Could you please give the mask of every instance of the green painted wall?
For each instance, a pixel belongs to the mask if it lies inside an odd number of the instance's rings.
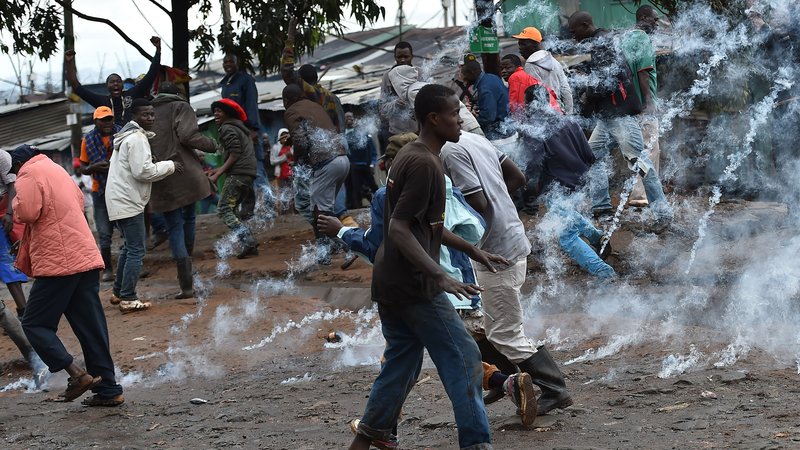
[[[558,33],[560,25],[558,17],[573,13],[577,8],[588,12],[592,15],[597,26],[603,28],[624,28],[633,26],[635,22],[634,12],[636,7],[631,0],[623,0],[621,5],[617,0],[560,0],[506,0],[502,7],[504,25],[507,36],[518,33],[526,26],[534,26],[546,33]]]

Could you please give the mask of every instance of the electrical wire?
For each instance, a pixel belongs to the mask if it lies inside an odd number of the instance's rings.
[[[173,49],[171,45],[169,45],[166,41],[151,23],[139,7],[135,0],[131,0],[134,6],[141,16],[150,27],[153,31],[161,40],[164,45],[166,45],[169,50]]]

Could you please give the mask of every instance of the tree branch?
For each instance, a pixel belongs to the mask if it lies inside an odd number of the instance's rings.
[[[165,7],[159,3],[155,0],[149,0],[149,1],[160,9],[165,13],[168,15],[171,15],[171,12]]]
[[[109,26],[117,32],[126,42],[132,46],[143,56],[149,60],[152,60],[153,56],[149,55],[146,51],[127,35],[115,24],[110,20],[87,15],[78,11],[71,7],[70,6],[71,11],[78,17],[88,21],[103,23]],[[64,8],[68,8],[62,0],[55,0],[55,2]]]

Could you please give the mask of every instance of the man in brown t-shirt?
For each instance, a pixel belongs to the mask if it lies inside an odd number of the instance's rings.
[[[454,92],[445,86],[431,84],[422,88],[415,102],[415,114],[421,127],[419,138],[401,149],[394,161],[388,178],[384,214],[384,240],[377,253],[373,272],[372,297],[377,303],[386,345],[383,367],[372,388],[364,415],[357,426],[357,435],[349,449],[366,450],[373,444],[382,448],[397,444],[391,430],[398,418],[405,398],[415,382],[421,368],[424,350],[428,350],[453,405],[461,448],[491,449],[491,434],[482,399],[482,369],[479,351],[444,292],[467,297],[479,293],[479,286],[462,283],[448,276],[439,265],[439,248],[442,243],[468,254],[470,258],[491,268],[492,261],[507,264],[503,258],[483,252],[444,229],[445,181],[439,154],[446,141],[458,141],[460,134],[459,102]]]

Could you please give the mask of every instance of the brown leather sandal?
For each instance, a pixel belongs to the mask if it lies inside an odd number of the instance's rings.
[[[85,399],[81,402],[83,406],[96,407],[114,407],[122,405],[125,401],[123,395],[118,395],[113,397],[107,398],[101,397],[96,394],[91,397]]]
[[[84,371],[84,372],[76,377],[72,377],[68,378],[68,382],[66,390],[52,401],[60,402],[70,402],[76,399],[95,386],[102,380],[102,377],[93,377]]]

